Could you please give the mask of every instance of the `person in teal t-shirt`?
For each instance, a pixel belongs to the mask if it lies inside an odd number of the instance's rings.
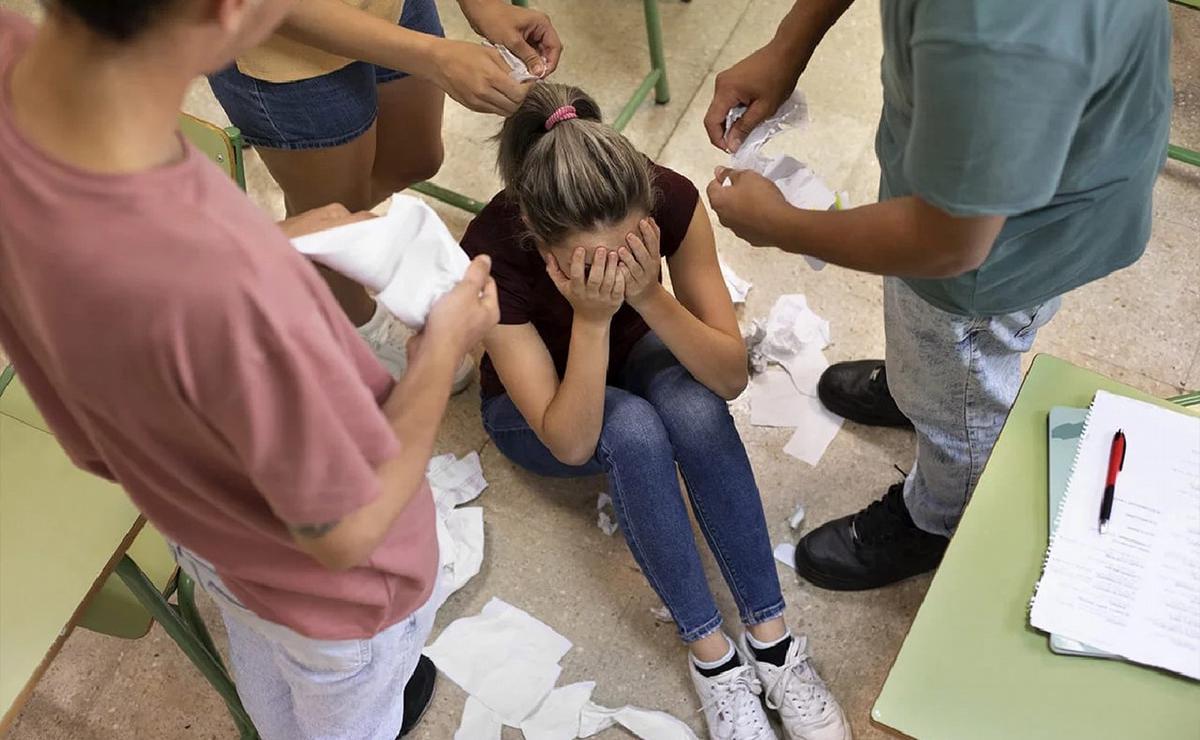
[[[886,0],[882,3],[884,103],[875,145],[882,172],[879,203],[843,211],[821,212],[792,208],[769,181],[751,172],[719,170],[707,193],[720,221],[746,240],[885,276],[886,359],[834,364],[820,380],[819,395],[828,408],[859,423],[915,427],[917,459],[907,478],[862,512],[827,523],[799,540],[796,569],[816,586],[847,591],[879,587],[936,568],[1020,386],[1020,355],[1030,348],[1037,330],[1054,316],[1061,294],[1134,263],[1144,251],[1150,233],[1152,187],[1165,158],[1172,95],[1169,66],[1171,32],[1168,5],[1160,0]],[[714,145],[735,151],[750,130],[788,98],[818,42],[853,0],[797,1],[771,42],[721,74],[704,124]],[[738,103],[750,106],[726,137],[724,117]]]

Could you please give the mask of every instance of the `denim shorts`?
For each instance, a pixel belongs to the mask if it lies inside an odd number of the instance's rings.
[[[239,128],[245,141],[253,146],[292,150],[327,148],[347,143],[365,133],[375,121],[378,112],[377,85],[409,76],[405,73],[356,60],[341,69],[320,76],[292,82],[274,83],[257,79],[241,73],[234,64],[208,78],[214,94],[233,124]],[[399,25],[408,29],[436,36],[445,36],[435,0],[404,0]]]

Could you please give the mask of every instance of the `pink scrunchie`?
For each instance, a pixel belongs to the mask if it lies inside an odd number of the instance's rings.
[[[572,105],[564,105],[555,110],[546,120],[545,125],[545,130],[549,131],[560,122],[577,118],[577,113],[576,108]]]

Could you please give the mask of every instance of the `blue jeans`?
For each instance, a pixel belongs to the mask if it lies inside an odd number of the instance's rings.
[[[1060,304],[1058,297],[1024,310],[996,316],[971,317],[948,313],[928,303],[898,278],[884,278],[887,382],[898,407],[913,422],[917,437],[917,459],[905,482],[904,501],[916,525],[924,531],[949,536],[955,529],[1019,391],[1021,379],[1021,355],[1030,349],[1038,330],[1054,316]]]
[[[499,450],[516,464],[538,475],[567,478],[606,474],[618,523],[640,568],[673,617],[682,640],[691,643],[718,630],[723,622],[708,586],[678,481],[677,469],[682,472],[692,510],[738,606],[744,624],[758,624],[782,615],[784,606],[760,498],[748,456],[725,401],[695,380],[656,335],[649,334],[635,346],[615,385],[606,389],[603,427],[593,459],[581,466],[564,465],[544,446],[506,394],[484,401],[482,412],[485,429]]]

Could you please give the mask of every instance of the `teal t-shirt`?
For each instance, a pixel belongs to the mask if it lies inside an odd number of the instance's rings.
[[[884,105],[875,146],[882,170],[880,199],[916,195],[954,215],[1006,215],[1007,222],[981,268],[951,279],[910,279],[906,282],[933,306],[964,315],[995,315],[1031,307],[1130,264],[1142,255],[1150,233],[1152,187],[1165,158],[1172,94],[1169,67],[1171,32],[1168,5],[1162,0],[883,0],[884,53],[882,71]]]

